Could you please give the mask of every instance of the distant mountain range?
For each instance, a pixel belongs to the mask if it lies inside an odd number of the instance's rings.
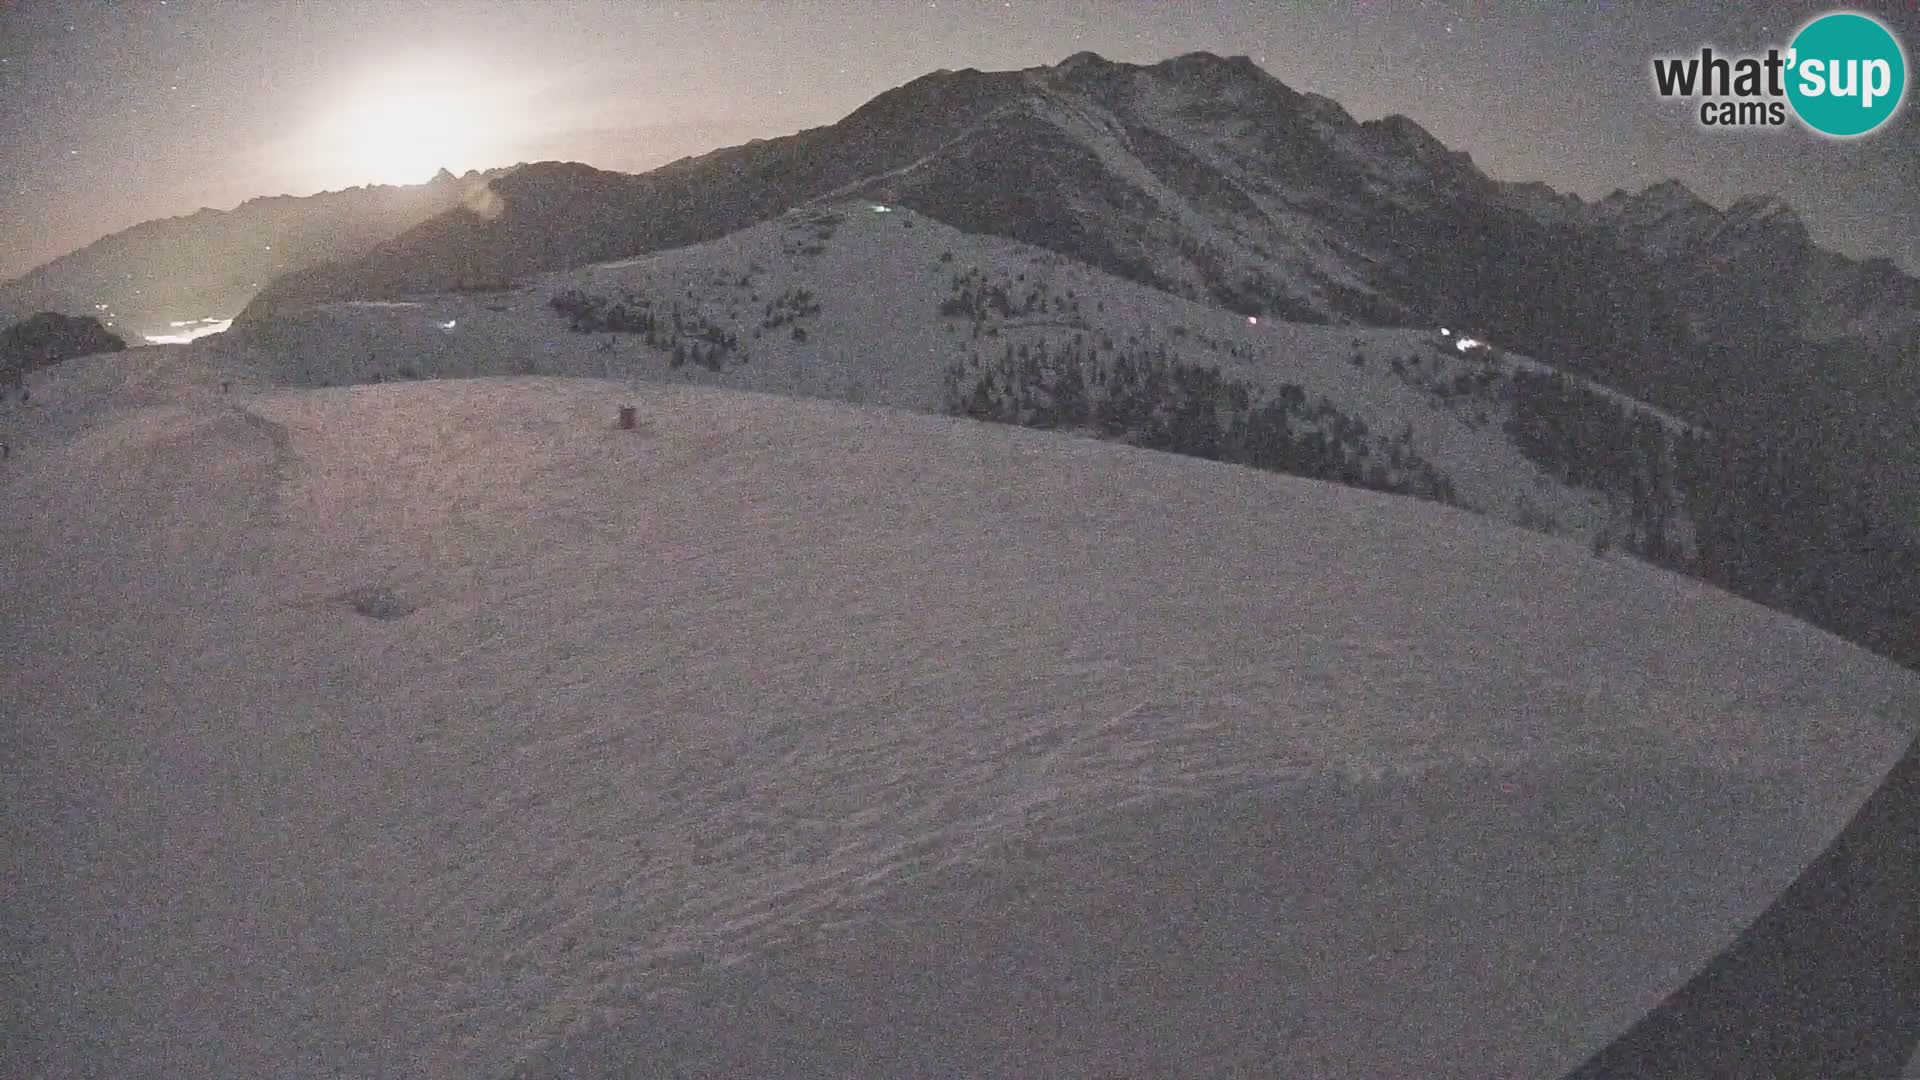
[[[194,214],[147,222],[108,236],[0,286],[0,325],[46,310],[96,317],[118,334],[137,343],[145,337],[178,333],[180,327],[233,318],[274,277],[318,263],[358,258],[377,244],[457,205],[465,194],[508,171],[472,172],[458,178],[444,170],[428,183],[410,186],[370,186],[304,197],[284,196],[255,198],[230,211],[203,209]]]
[[[284,197],[137,226],[0,286],[0,317],[46,309],[96,314],[133,339],[171,323],[327,300],[372,299],[474,287],[713,239],[813,201],[857,197],[903,205],[960,229],[1033,243],[1140,283],[1246,314],[1313,322],[1474,327],[1503,346],[1592,374],[1636,396],[1704,422],[1737,425],[1764,418],[1831,414],[1868,434],[1861,446],[1907,440],[1899,426],[1920,407],[1920,282],[1884,259],[1854,260],[1817,247],[1789,206],[1761,195],[1718,211],[1675,181],[1589,203],[1542,185],[1498,182],[1401,115],[1360,123],[1329,98],[1294,91],[1245,58],[1196,53],[1141,67],[1082,52],[1055,66],[1003,72],[939,71],[882,94],[834,125],[712,152],[636,176],[554,161],[405,188],[368,188],[298,199]]]
[[[1195,53],[1146,67],[1079,54],[1056,66],[1009,72],[939,71],[881,95],[835,125],[722,150],[633,176],[567,163],[530,164],[489,184],[493,199],[448,210],[350,260],[287,273],[254,299],[252,316],[293,304],[443,291],[715,239],[811,201],[858,197],[905,206],[960,229],[1033,243],[1143,284],[1246,314],[1313,322],[1400,326],[1466,325],[1507,347],[1593,376],[1637,397],[1717,427],[1755,427],[1791,418],[1853,477],[1865,473],[1893,505],[1920,509],[1920,432],[1920,282],[1884,259],[1855,260],[1817,247],[1791,207],[1761,195],[1719,211],[1673,181],[1590,203],[1544,186],[1496,181],[1403,116],[1358,123],[1333,100],[1292,90],[1248,60]]]
[[[882,348],[937,348],[951,304],[1016,347],[1030,287],[1159,311],[1151,295],[1262,325],[1352,329],[1357,367],[1427,353],[1440,326],[1575,378],[1572,390],[1515,376],[1465,394],[1420,375],[1443,409],[1532,418],[1506,435],[1551,482],[1606,498],[1592,515],[1565,502],[1560,519],[1626,514],[1645,554],[1833,627],[1874,605],[1870,628],[1846,631],[1889,652],[1918,649],[1915,603],[1887,583],[1920,565],[1896,533],[1920,534],[1920,283],[1885,260],[1855,260],[1818,248],[1790,206],[1760,195],[1718,210],[1673,181],[1591,202],[1538,185],[1496,181],[1403,116],[1359,123],[1333,100],[1292,90],[1248,60],[1197,53],[1142,67],[1080,53],[1055,66],[1008,72],[939,71],[882,94],[836,124],[692,157],[637,176],[555,161],[389,193],[388,228],[337,225],[339,254],[322,258],[317,241],[246,303],[236,340],[307,381],[354,381],[419,374],[618,370],[728,381],[1008,419],[1061,421],[1027,372],[1041,361],[969,344],[969,368],[952,373],[955,355],[901,357]],[[909,308],[851,307],[814,325],[801,310],[837,283],[799,265],[829,247],[805,215],[842,216],[861,204],[897,208],[963,233],[1017,242],[1145,290],[1126,295],[1058,266],[1041,283],[1007,278],[990,251],[897,298]],[[1199,396],[1285,390],[1287,367],[1347,363],[1325,333],[1235,335],[1210,324],[1211,347],[1167,336],[1200,317],[1182,307],[1155,336],[1117,312],[1087,311],[1075,329],[1150,367],[1149,380],[1241,367]],[[1331,451],[1388,455],[1400,412],[1361,395],[1286,403],[1289,421],[1319,433],[1309,474],[1366,481],[1375,465]],[[780,235],[736,242],[780,257],[706,255],[652,267],[643,296],[587,290],[566,314],[547,310],[566,282],[544,276],[736,236],[764,224]],[[548,330],[529,330],[530,304],[542,317],[644,338],[650,359],[547,354]],[[826,333],[859,378],[827,379],[819,341],[753,345],[754,363],[786,363],[785,375],[740,369],[716,354],[767,329]],[[1112,429],[1132,441],[1229,457],[1204,422],[1179,435],[1162,415]],[[1472,471],[1463,443],[1442,441],[1396,463],[1380,486],[1436,494],[1417,466],[1454,454],[1446,479]],[[1699,445],[1650,448],[1636,417],[1668,415],[1713,438],[1710,464]],[[156,281],[181,263],[194,229],[181,241],[135,245]],[[111,258],[110,239],[29,276],[86,256],[94,283],[130,274]],[[1513,489],[1466,500],[1518,519],[1527,494]],[[434,296],[435,324],[408,310],[367,306]],[[231,300],[265,275],[219,268]],[[302,222],[326,220],[296,200],[268,200]],[[1697,506],[1662,505],[1682,474]],[[931,392],[944,369],[961,385],[958,402]],[[1336,416],[1373,419],[1370,436],[1343,429]],[[1419,348],[1361,331],[1414,333]],[[1691,558],[1685,535],[1698,526],[1707,546]],[[499,339],[477,349],[475,328],[491,326]],[[909,251],[863,255],[890,266]],[[1604,392],[1632,401],[1622,414]]]

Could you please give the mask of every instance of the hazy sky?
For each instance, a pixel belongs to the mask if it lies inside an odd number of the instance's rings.
[[[1717,204],[1760,191],[1788,197],[1822,242],[1854,254],[1885,254],[1920,273],[1920,125],[1911,101],[1886,128],[1848,144],[1821,139],[1798,127],[1715,133],[1695,126],[1689,106],[1656,99],[1647,70],[1652,55],[1784,46],[1797,26],[1830,5],[1798,3],[1348,3],[945,0],[644,3],[577,0],[0,0],[0,279],[139,221],[276,194],[426,178],[438,164],[457,171],[526,160],[572,159],[621,170],[641,170],[692,153],[835,121],[878,93],[937,68],[1007,69],[1054,62],[1085,48],[1119,61],[1150,62],[1192,50],[1248,55],[1291,86],[1332,96],[1360,118],[1404,112],[1501,179],[1539,179],[1590,198],[1675,176]],[[1920,5],[1908,0],[1853,5],[1882,17],[1920,54]]]

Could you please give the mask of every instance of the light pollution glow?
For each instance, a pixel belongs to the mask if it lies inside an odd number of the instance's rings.
[[[156,335],[150,334],[141,335],[148,344],[185,344],[201,338],[227,331],[235,320],[231,318],[216,319],[209,317],[198,320],[182,321],[173,321],[168,325],[177,329],[184,328],[181,333]]]
[[[292,131],[262,150],[263,162],[286,177],[289,187],[334,189],[369,184],[417,184],[429,180],[442,167],[457,173],[511,163],[531,128],[532,85],[510,85],[475,62],[449,56],[393,56],[364,66],[339,82],[315,92],[310,111],[315,120]]]

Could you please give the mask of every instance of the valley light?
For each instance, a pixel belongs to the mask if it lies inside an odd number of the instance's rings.
[[[441,329],[446,330],[451,330],[455,328],[457,324],[457,320],[448,320],[438,324]]]
[[[1457,350],[1463,353],[1474,348],[1486,348],[1485,344],[1479,340],[1463,336],[1456,341],[1455,345]]]
[[[1258,325],[1258,318],[1254,316],[1248,316],[1247,321],[1249,325]]]
[[[892,212],[890,207],[885,206],[883,205],[875,204],[871,206],[872,211],[876,213],[888,213]]]
[[[1439,334],[1443,337],[1450,336],[1450,330],[1445,327],[1439,328]]]
[[[184,328],[181,333],[156,335],[148,334],[142,335],[149,344],[186,344],[207,336],[223,333],[229,329],[233,321],[231,318],[219,319],[209,317],[201,320],[171,322],[171,327],[178,329]]]

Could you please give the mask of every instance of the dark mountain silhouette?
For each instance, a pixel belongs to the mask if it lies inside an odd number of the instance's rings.
[[[88,312],[130,339],[167,332],[172,322],[234,317],[260,288],[281,274],[325,261],[350,259],[457,204],[468,189],[503,174],[504,170],[457,177],[445,171],[423,185],[362,187],[304,197],[284,196],[255,198],[230,211],[204,209],[190,215],[147,222],[108,236],[0,286],[0,320],[17,319],[39,310]]]
[[[882,95],[836,125],[687,158],[639,176],[610,172],[575,163],[549,162],[526,165],[488,185],[490,198],[469,201],[377,247],[356,261],[289,273],[268,287],[249,308],[253,317],[285,303],[384,296],[481,286],[545,270],[554,270],[717,238],[847,185],[917,162],[1017,95],[1024,83],[1020,74],[967,72],[929,76]]]

